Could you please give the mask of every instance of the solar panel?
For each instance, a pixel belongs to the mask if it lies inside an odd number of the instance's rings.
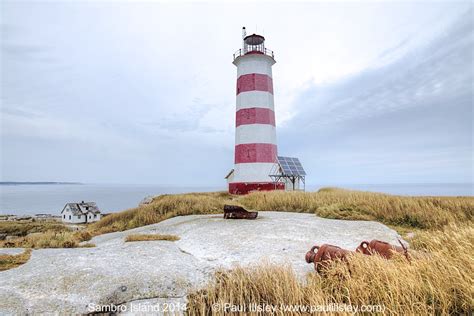
[[[298,158],[288,157],[278,156],[277,158],[280,166],[284,175],[301,176],[305,176],[306,172],[304,171],[303,167]]]

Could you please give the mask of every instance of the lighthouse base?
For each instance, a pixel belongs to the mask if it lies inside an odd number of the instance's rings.
[[[253,191],[264,191],[281,190],[285,190],[285,184],[280,182],[260,182],[256,183],[244,182],[239,183],[229,183],[229,193],[234,194],[242,195],[247,194]]]

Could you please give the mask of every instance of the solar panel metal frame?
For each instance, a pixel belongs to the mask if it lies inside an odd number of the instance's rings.
[[[293,157],[277,156],[277,159],[280,166],[282,170],[283,174],[287,175],[296,176],[303,176],[307,175],[301,163],[298,158]]]

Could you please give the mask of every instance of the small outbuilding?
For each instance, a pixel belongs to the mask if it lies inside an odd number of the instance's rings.
[[[79,203],[67,203],[61,212],[61,218],[63,222],[70,223],[86,223],[95,222],[101,219],[101,213],[95,202],[85,202],[83,201]]]

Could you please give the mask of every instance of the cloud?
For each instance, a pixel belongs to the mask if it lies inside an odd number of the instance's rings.
[[[306,126],[329,125],[359,117],[372,117],[388,111],[395,111],[432,102],[441,98],[451,98],[463,93],[471,93],[473,73],[468,65],[472,65],[473,24],[467,13],[450,31],[448,35],[439,38],[426,48],[410,53],[399,60],[385,67],[366,71],[337,84],[328,87],[316,86],[309,89],[296,101],[297,108],[307,119],[309,111],[314,113]]]
[[[2,44],[1,48],[2,46],[3,53],[11,54],[17,56],[28,57],[32,55],[36,55],[36,54],[45,52],[45,49],[41,47],[37,46],[30,45],[8,44]]]
[[[319,183],[339,181],[360,183],[371,182],[380,182],[384,180],[418,182],[472,181],[472,150],[473,64],[472,57],[474,45],[472,11],[468,11],[457,22],[426,46],[410,52],[392,63],[383,67],[370,69],[334,84],[311,86],[298,97],[294,105],[297,114],[280,129],[280,152],[284,150],[285,154],[296,153],[306,164],[312,177]],[[365,169],[364,174],[350,168]],[[340,174],[341,169],[347,172],[346,176]]]
[[[56,59],[52,57],[50,48],[44,45],[28,44],[18,42],[17,38],[25,32],[22,28],[17,27],[13,25],[1,24],[0,27],[0,33],[2,37],[2,41],[0,41],[0,47],[2,62],[7,59],[11,61],[26,62],[36,62],[51,63],[56,61]]]
[[[23,117],[28,118],[37,118],[41,116],[40,114],[36,113],[33,111],[26,109],[22,109],[19,107],[16,108],[12,107],[3,106],[1,110],[2,115],[7,115]]]
[[[255,21],[265,26],[268,48],[275,50],[277,62],[274,68],[275,100],[277,115],[280,152],[300,156],[310,173],[309,182],[360,181],[370,174],[370,181],[383,181],[381,170],[391,170],[383,175],[390,180],[408,179],[415,174],[421,179],[463,179],[461,173],[466,171],[466,152],[469,148],[469,84],[472,80],[467,59],[472,46],[469,36],[472,22],[465,21],[449,31],[442,28],[465,6],[437,3],[337,4],[309,3],[268,5],[166,4],[152,2],[140,3],[72,3],[60,2],[42,3],[7,1],[2,8],[1,130],[3,178],[7,180],[29,180],[54,178],[65,181],[99,182],[160,183],[195,185],[224,185],[223,177],[233,165],[235,102],[235,68],[231,62],[231,55],[240,44],[240,28],[244,22],[252,32]],[[427,166],[437,169],[431,178]]]
[[[383,59],[389,56],[392,56],[398,54],[398,52],[402,51],[404,47],[406,47],[409,42],[410,42],[411,38],[412,37],[408,37],[402,40],[393,47],[391,47],[385,50],[381,53],[380,53],[378,57],[379,59]]]

